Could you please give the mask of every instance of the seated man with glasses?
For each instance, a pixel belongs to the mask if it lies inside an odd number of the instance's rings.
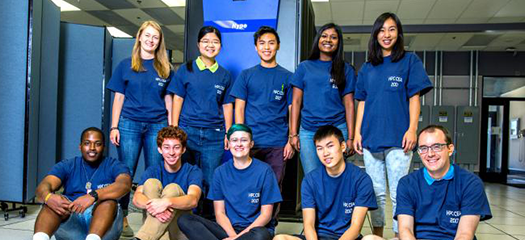
[[[437,239],[441,240],[448,239],[475,239],[474,235],[479,221],[486,220],[492,217],[488,201],[484,189],[483,182],[475,175],[451,163],[450,157],[454,151],[454,147],[447,129],[438,125],[430,125],[420,131],[418,138],[418,146],[417,150],[425,167],[402,178],[398,184],[397,195],[397,207],[394,217],[399,222],[399,234],[401,239]],[[382,239],[375,236],[368,236],[363,239]]]

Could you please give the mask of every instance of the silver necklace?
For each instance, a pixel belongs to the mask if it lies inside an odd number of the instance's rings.
[[[91,192],[92,188],[91,190],[92,184],[92,180],[98,171],[100,166],[100,164],[90,178],[88,180],[88,175],[86,169],[84,165],[84,161],[86,161],[82,159],[82,167],[84,171],[85,177],[87,182],[86,183],[85,188],[88,193]]]

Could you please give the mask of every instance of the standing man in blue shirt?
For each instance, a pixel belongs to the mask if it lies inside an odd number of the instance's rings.
[[[169,126],[162,129],[158,132],[157,139],[158,152],[163,156],[163,163],[148,167],[143,174],[140,183],[135,192],[133,199],[134,205],[147,212],[147,217],[143,225],[135,236],[137,240],[154,240],[165,239],[164,235],[169,238],[181,240],[186,238],[180,231],[177,225],[177,220],[180,215],[188,212],[196,207],[200,198],[202,190],[202,171],[196,166],[182,162],[182,155],[186,151],[187,141],[187,135],[180,127]]]
[[[103,156],[105,141],[104,135],[100,129],[93,127],[84,130],[81,135],[81,141],[79,146],[82,156],[64,160],[56,164],[38,186],[36,194],[37,199],[44,203],[35,223],[33,240],[49,240],[51,235],[55,234],[56,239],[117,240],[122,232],[123,214],[116,200],[129,193],[131,186],[131,179],[128,168],[121,162],[115,159]],[[54,193],[63,187],[62,194]]]
[[[476,175],[461,168],[457,165],[451,164],[450,157],[454,151],[454,146],[446,128],[438,125],[430,125],[420,131],[418,138],[418,152],[425,167],[402,178],[398,184],[397,207],[394,217],[399,222],[399,234],[401,239],[426,239],[439,240],[466,239],[470,240],[475,239],[474,235],[479,222],[492,218],[491,212],[482,181]],[[366,239],[382,239],[375,236],[367,236]]]
[[[294,156],[294,151],[289,141],[288,134],[289,119],[287,115],[291,108],[291,94],[290,81],[292,73],[279,65],[276,60],[276,54],[279,49],[280,39],[275,29],[262,25],[254,35],[254,40],[255,48],[261,60],[260,64],[250,68],[243,70],[235,82],[231,91],[231,96],[235,97],[235,119],[236,123],[243,123],[249,126],[253,132],[253,138],[255,145],[251,152],[252,156],[269,164],[275,173],[279,186],[281,186],[284,176],[286,161]]]
[[[301,190],[303,213],[304,235],[278,235],[273,240],[332,240],[343,239],[348,240],[361,239],[361,231],[368,209],[377,209],[377,205],[371,178],[362,170],[350,163],[346,163],[343,154],[346,150],[346,144],[342,132],[336,127],[329,125],[320,127],[316,132],[313,139],[316,147],[317,154],[323,166],[316,169],[307,174],[303,180]]]

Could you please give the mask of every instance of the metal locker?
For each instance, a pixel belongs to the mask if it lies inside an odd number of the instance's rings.
[[[432,108],[431,123],[433,124],[440,125],[444,127],[449,131],[450,135],[452,138],[453,143],[455,143],[454,132],[455,134],[455,107],[453,106],[433,106]],[[452,159],[455,159],[455,152],[452,157]]]
[[[461,164],[478,164],[479,156],[479,143],[480,135],[479,108],[477,107],[461,106],[457,106],[456,131],[456,142],[455,140],[456,163]]]

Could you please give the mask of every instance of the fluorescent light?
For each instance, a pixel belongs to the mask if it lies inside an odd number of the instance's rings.
[[[70,11],[82,11],[79,8],[63,0],[52,0],[53,3],[59,7],[61,12]]]
[[[475,45],[471,45],[467,46],[465,45],[460,47],[464,49],[469,49],[474,50],[483,49],[487,47],[488,46],[477,45],[477,46]]]
[[[311,2],[329,2],[329,0],[311,0]]]
[[[186,0],[160,0],[163,2],[169,7],[184,7],[186,2]]]
[[[115,27],[107,27],[107,29],[113,37],[124,38],[132,38],[132,36],[122,31]]]

